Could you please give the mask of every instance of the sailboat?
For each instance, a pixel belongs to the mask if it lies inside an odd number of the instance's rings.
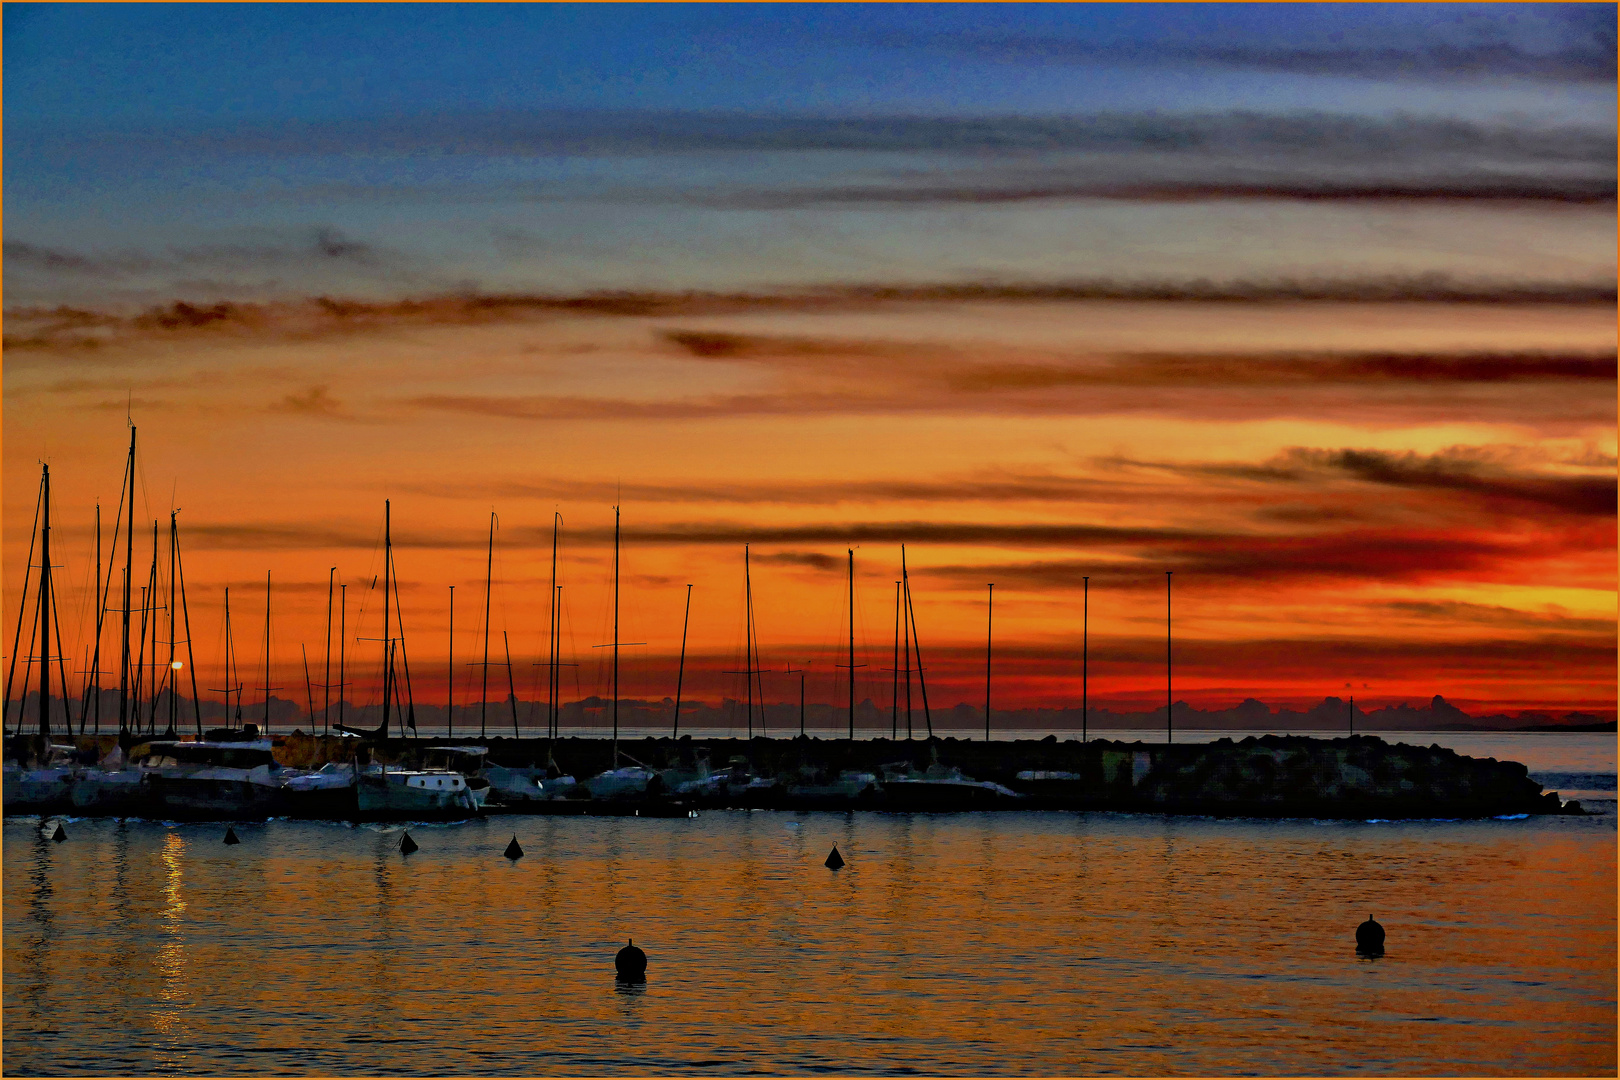
[[[454,820],[473,816],[478,812],[466,775],[449,769],[431,768],[391,768],[385,763],[361,764],[358,752],[353,770],[356,798],[356,816],[363,820]],[[385,499],[383,650],[383,695],[381,724],[372,732],[334,725],[341,731],[363,736],[381,746],[387,743],[391,709],[399,689],[395,674],[396,649],[403,660],[403,624],[399,622],[400,638],[393,637],[397,612],[390,616],[395,581],[391,543],[391,502]],[[413,705],[403,720],[404,725],[414,727]]]
[[[618,761],[624,756],[618,748],[619,664],[619,647],[623,644],[645,644],[641,643],[623,643],[619,639],[620,585],[620,508],[615,506],[615,522],[613,572],[613,641],[599,647],[612,647],[612,718],[613,722],[612,767],[590,778],[581,785],[593,799],[606,800],[620,799],[646,794],[649,784],[658,774],[638,762],[621,768]]]

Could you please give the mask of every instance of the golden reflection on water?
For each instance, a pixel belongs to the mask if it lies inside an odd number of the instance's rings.
[[[177,831],[170,829],[163,840],[161,851],[163,908],[160,913],[159,931],[161,936],[156,949],[155,966],[158,977],[157,998],[150,1015],[151,1026],[163,1039],[165,1053],[160,1067],[165,1070],[177,1069],[187,1057],[184,1044],[188,998],[186,983],[187,964],[185,919],[187,904],[183,891],[187,844],[185,838]]]

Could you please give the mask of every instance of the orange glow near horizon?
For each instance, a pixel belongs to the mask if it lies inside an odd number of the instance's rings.
[[[1614,315],[1609,305],[937,301],[634,314],[513,311],[481,316],[332,318],[294,305],[195,328],[161,329],[110,319],[93,347],[60,315],[12,317],[5,392],[5,587],[9,656],[38,477],[35,459],[50,461],[63,647],[78,673],[93,642],[94,504],[110,534],[131,415],[139,427],[133,601],[151,570],[153,518],[160,520],[159,582],[167,593],[167,515],[177,507],[198,685],[221,686],[224,588],[248,703],[262,680],[265,576],[272,580],[271,686],[304,705],[303,654],[322,681],[329,567],[346,586],[350,701],[378,696],[383,500],[388,499],[415,698],[444,702],[450,585],[455,587],[456,702],[479,697],[488,514],[496,512],[490,661],[510,639],[518,698],[543,697],[552,514],[559,511],[565,699],[608,692],[602,644],[611,640],[612,506],[623,508],[620,634],[624,698],[673,696],[687,583],[694,585],[684,695],[740,698],[743,630],[743,544],[748,543],[767,698],[796,701],[802,665],[811,702],[845,701],[846,551],[855,549],[857,697],[887,709],[902,542],[934,707],[983,703],[986,583],[995,582],[995,707],[1011,709],[1079,704],[1082,578],[1090,577],[1089,691],[1093,705],[1148,710],[1164,702],[1164,570],[1175,571],[1175,697],[1201,708],[1226,708],[1247,697],[1298,708],[1352,693],[1364,708],[1440,695],[1470,711],[1615,712]],[[101,669],[117,670],[117,620],[109,615]],[[505,669],[491,668],[491,700],[506,698]],[[110,579],[119,588],[123,538]]]

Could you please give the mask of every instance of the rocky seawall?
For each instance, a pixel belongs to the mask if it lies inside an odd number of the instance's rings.
[[[724,794],[722,804],[785,808],[823,806],[825,798],[794,798],[794,788],[853,772],[878,776],[874,791],[850,804],[874,808],[1103,810],[1238,816],[1342,818],[1433,818],[1581,812],[1530,778],[1523,763],[1466,757],[1439,745],[1417,746],[1365,735],[1333,739],[1272,735],[1196,744],[1039,740],[982,742],[969,739],[885,740],[649,738],[619,741],[620,765],[634,763],[656,770],[697,767],[699,760],[777,783]],[[546,766],[584,778],[614,767],[612,741],[598,738],[526,739],[495,738],[478,741],[489,748],[488,761],[509,767]],[[958,776],[1000,785],[1021,797],[1013,800],[936,783],[927,791],[907,789],[900,805],[881,778],[903,772],[919,779]],[[328,750],[352,754],[352,740],[288,738],[277,751],[291,764],[318,764]],[[393,740],[373,751],[380,758],[407,763],[416,755],[410,740]]]

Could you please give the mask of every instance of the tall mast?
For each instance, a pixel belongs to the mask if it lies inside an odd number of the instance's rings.
[[[848,590],[849,612],[849,683],[848,706],[849,737],[852,742],[854,738],[854,703],[855,689],[854,630],[855,613],[854,604],[853,571],[853,548],[848,550]]]
[[[270,671],[270,649],[271,637],[270,633],[271,617],[271,573],[267,570],[266,581],[266,612],[264,654],[264,713],[261,735],[268,737],[270,730],[270,694],[273,688],[269,685]]]
[[[329,734],[331,691],[330,675],[331,659],[330,655],[333,590],[336,568],[332,566],[329,570],[328,604],[326,616],[325,655],[323,681],[324,698],[323,703],[323,736]]]
[[[753,638],[753,610],[751,594],[751,581],[749,561],[749,545],[745,544],[745,666],[744,671],[746,684],[747,718],[749,738],[753,738],[753,689],[754,685]]]
[[[186,663],[189,667],[193,701],[195,726],[198,740],[202,740],[204,736],[200,712],[200,696],[197,684],[197,673],[189,621],[189,609],[187,604],[183,574],[183,563],[178,552],[178,531],[175,511],[171,516],[172,541],[176,550],[176,568],[179,578],[180,609],[182,614],[188,654]]]
[[[383,670],[382,716],[379,734],[385,740],[388,736],[392,665],[392,653],[390,647],[390,634],[391,628],[390,613],[391,531],[391,501],[385,499],[385,552],[384,569]]]
[[[902,581],[900,602],[903,637],[902,655],[901,660],[904,675],[908,741],[913,740],[913,710],[910,679],[911,673],[911,653],[913,628],[911,624],[904,581]]]
[[[127,730],[131,714],[130,701],[131,649],[130,645],[133,534],[133,511],[135,479],[136,427],[131,423],[130,432],[130,443],[126,468],[128,487],[125,522],[126,526],[126,562],[124,570],[122,614],[122,655],[120,677],[120,732]]]
[[[486,605],[484,635],[483,672],[480,717],[480,738],[486,738],[488,662],[492,585],[493,534],[495,528],[496,516],[492,510],[490,522],[486,583]]]
[[[41,539],[40,616],[40,662],[41,672],[39,722],[39,731],[42,738],[48,743],[50,732],[48,706],[50,691],[50,636],[51,563],[49,543],[50,525],[50,494],[48,465],[42,465],[42,503],[43,509]]]
[[[1172,572],[1166,572],[1166,630],[1167,708],[1167,743],[1173,742],[1173,694],[1172,663],[1171,612],[1171,586]]]
[[[1088,688],[1088,656],[1089,606],[1089,576],[1083,576],[1083,642],[1082,665],[1082,743],[1088,742],[1088,715],[1089,711]]]
[[[991,703],[991,666],[993,615],[993,583],[988,583],[987,617],[986,687],[985,724],[985,734],[986,744],[990,741]]]
[[[170,551],[170,585],[169,616],[170,638],[169,676],[171,693],[166,738],[177,738],[176,724],[178,708],[177,693],[178,689],[176,657],[176,640],[177,606],[176,573],[177,551],[176,547],[177,511],[171,509],[171,525],[169,541]]]
[[[232,681],[232,657],[233,647],[229,603],[229,585],[224,588],[224,615],[225,653],[223,665],[225,678],[224,697],[225,716],[224,727],[231,728],[231,693],[235,684]]]
[[[155,721],[163,681],[157,677],[158,656],[157,652],[158,640],[158,542],[159,520],[153,519],[152,548],[153,552],[147,594],[150,605],[150,637],[151,643],[149,683],[152,696],[151,708],[148,714],[149,733],[156,734]]]
[[[548,739],[555,737],[557,724],[558,650],[557,626],[558,620],[558,598],[556,585],[560,512],[554,510],[553,537],[550,587],[548,593],[548,670],[547,678],[548,720]]]
[[[447,738],[453,738],[453,691],[454,653],[454,593],[455,585],[450,585],[449,590],[449,615],[447,661],[447,704],[446,708]]]
[[[900,668],[899,649],[901,599],[901,583],[896,581],[895,621],[893,654],[891,672],[891,740],[897,740],[898,722],[898,688]]]
[[[684,660],[687,642],[687,633],[689,625],[690,603],[693,585],[689,582],[683,622],[683,634],[678,671],[677,692],[675,696],[675,703],[672,728],[672,739],[678,738],[679,718],[684,675]]]
[[[617,749],[619,708],[619,673],[620,557],[620,509],[616,504],[615,511],[614,556],[613,561],[614,580],[613,593],[613,623],[612,688],[613,693],[612,716],[613,723],[612,762],[614,768],[618,767],[618,753]]]
[[[99,681],[100,650],[102,641],[106,600],[106,584],[102,576],[102,550],[101,509],[98,501],[96,505],[96,589],[97,595],[96,638],[91,665],[91,672],[94,688],[93,693],[94,733],[99,735],[101,687]],[[85,723],[82,710],[80,728],[82,734]]]
[[[346,685],[346,583],[340,583],[339,587],[340,605],[340,655],[339,672],[338,723],[341,727],[344,717],[344,692]]]

